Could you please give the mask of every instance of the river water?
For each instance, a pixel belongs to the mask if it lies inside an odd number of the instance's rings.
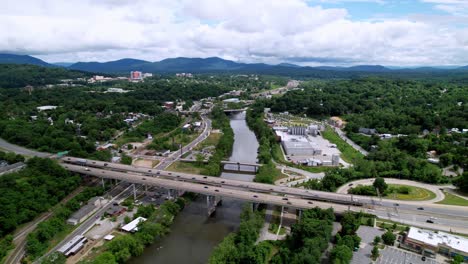
[[[198,264],[207,263],[209,257],[214,247],[222,241],[225,236],[239,227],[239,216],[242,208],[243,202],[229,199],[223,199],[222,203],[211,217],[207,217],[206,200],[206,196],[200,195],[197,199],[189,204],[176,218],[171,228],[171,233],[169,234],[159,242],[153,244],[145,249],[141,257],[132,259],[129,263],[136,264],[148,264],[159,263],[184,264],[189,263]],[[235,135],[233,151],[229,161],[252,163],[256,163],[258,143],[254,133],[248,127],[245,120],[245,112],[242,113],[236,114],[230,116],[230,123]],[[221,177],[225,178],[249,181],[253,180],[254,175],[227,173],[223,172]]]

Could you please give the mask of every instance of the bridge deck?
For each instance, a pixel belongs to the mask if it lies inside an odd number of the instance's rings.
[[[347,211],[350,207],[343,205],[322,202],[312,201],[306,199],[290,197],[286,198],[282,196],[262,193],[258,193],[223,187],[203,185],[203,184],[172,180],[143,176],[135,174],[106,170],[95,168],[90,168],[77,165],[66,164],[64,165],[67,170],[100,178],[113,179],[140,184],[155,186],[171,189],[181,190],[208,195],[227,197],[235,199],[257,203],[262,203],[288,207],[299,209],[308,209],[316,207],[327,208],[332,207],[338,213]],[[363,209],[360,207],[355,207],[351,206],[352,210],[359,211]]]

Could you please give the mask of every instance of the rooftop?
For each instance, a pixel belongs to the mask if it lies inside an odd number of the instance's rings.
[[[437,247],[441,245],[466,253],[468,253],[468,238],[463,237],[443,232],[436,232],[428,230],[418,228],[414,227],[411,227],[408,233],[408,238],[419,241],[432,246]]]
[[[138,231],[138,227],[137,227],[140,222],[143,222],[147,220],[146,218],[142,217],[138,217],[129,223],[123,226],[121,229],[128,232],[137,231]]]

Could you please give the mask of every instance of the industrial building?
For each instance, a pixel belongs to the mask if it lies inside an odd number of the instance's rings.
[[[59,252],[63,254],[68,257],[69,256],[74,255],[84,247],[84,246],[87,242],[87,238],[81,235],[77,235],[79,236],[76,236],[71,240],[63,246],[57,250]]]
[[[95,198],[90,199],[87,204],[82,207],[77,211],[71,215],[69,219],[67,219],[67,224],[73,225],[77,225],[85,220],[90,216],[98,209],[99,199],[98,197],[93,197]]]
[[[408,233],[405,237],[402,245],[406,248],[424,255],[434,257],[436,253],[439,253],[446,256],[452,257],[456,255],[460,255],[464,257],[465,261],[468,261],[468,239],[464,237],[443,232],[439,232],[422,229],[414,227],[411,227]]]

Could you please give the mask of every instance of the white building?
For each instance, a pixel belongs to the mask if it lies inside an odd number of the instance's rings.
[[[57,106],[47,105],[45,106],[41,106],[37,107],[38,112],[39,111],[42,111],[53,110],[57,108]]]
[[[462,255],[467,262],[468,258],[468,238],[443,232],[439,232],[422,229],[414,227],[411,227],[408,233],[403,242],[405,247],[417,252],[427,255],[433,256],[437,253],[452,257],[456,255]]]
[[[141,222],[145,222],[147,219],[143,217],[138,217],[129,223],[123,226],[122,227],[121,229],[127,232],[131,232],[133,233],[137,231],[138,231],[138,224]]]

